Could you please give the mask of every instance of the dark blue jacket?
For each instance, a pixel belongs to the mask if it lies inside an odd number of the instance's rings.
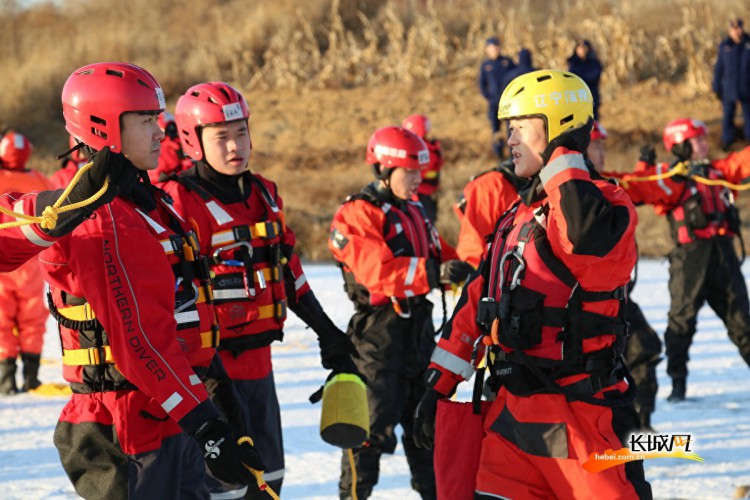
[[[505,74],[515,66],[513,62],[509,57],[501,56],[495,60],[487,59],[481,64],[479,75],[479,84],[480,90],[485,99],[491,104],[497,104],[505,88]]]
[[[603,67],[592,48],[585,59],[582,59],[574,53],[568,59],[568,70],[583,79],[591,91],[594,103],[600,103],[599,83]]]
[[[518,64],[514,67],[506,72],[502,87],[505,88],[511,81],[517,77],[535,70],[532,64],[532,57],[531,53],[528,49],[522,48],[518,54]]]
[[[729,37],[725,39],[719,44],[717,60],[715,65],[712,89],[717,96],[726,102],[733,102],[739,100],[750,100],[750,35],[745,33],[739,44],[735,44]]]

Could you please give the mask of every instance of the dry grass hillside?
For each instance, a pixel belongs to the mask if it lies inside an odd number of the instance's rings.
[[[602,121],[610,133],[608,168],[630,169],[644,141],[660,145],[661,130],[667,121],[684,114],[701,118],[709,124],[713,149],[717,152],[721,105],[709,92],[715,51],[730,16],[747,14],[746,0],[639,0],[499,1],[481,0],[403,0],[399,1],[343,0],[274,1],[208,0],[187,3],[174,0],[70,0],[23,9],[13,0],[0,0],[0,44],[5,48],[0,54],[0,122],[28,135],[36,147],[33,166],[49,173],[58,165],[53,155],[66,149],[59,99],[62,84],[73,69],[96,60],[130,61],[148,68],[164,86],[170,106],[189,85],[206,80],[225,80],[242,89],[250,102],[254,152],[250,167],[278,182],[289,220],[298,235],[300,253],[307,259],[329,259],[325,243],[331,216],[344,197],[371,180],[363,151],[370,133],[378,127],[399,123],[408,114],[419,112],[431,117],[434,135],[442,140],[446,159],[439,226],[450,242],[455,240],[457,222],[450,208],[470,176],[493,165],[484,100],[479,96],[475,81],[484,39],[494,33],[503,37],[505,54],[514,55],[522,45],[532,50],[535,66],[563,68],[577,36],[591,39],[605,65],[602,90]],[[646,208],[640,209],[639,245],[643,254],[663,255],[670,249],[665,222]],[[660,159],[667,154],[659,147]]]

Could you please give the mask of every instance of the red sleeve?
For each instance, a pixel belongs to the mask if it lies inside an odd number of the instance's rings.
[[[549,202],[549,212],[547,216],[547,232],[549,241],[554,253],[563,261],[586,291],[609,291],[628,282],[637,257],[635,249],[635,229],[637,222],[637,214],[632,202],[621,188],[604,181],[592,181],[581,154],[558,148],[540,174]]]
[[[723,173],[728,182],[735,184],[740,184],[745,180],[750,178],[750,145],[739,152],[732,153],[723,159],[713,161],[712,166]]]
[[[67,240],[43,256],[43,266],[51,285],[86,297],[107,333],[117,368],[127,379],[160,404],[176,422],[209,398],[204,385],[198,382],[188,360],[178,344],[174,314],[174,276],[159,240],[146,228],[146,221],[124,202],[118,199],[96,211],[96,215],[77,228]],[[201,411],[205,412],[213,407],[204,404]],[[213,417],[213,410],[205,414],[205,419]]]
[[[328,246],[337,261],[344,263],[353,273],[356,280],[367,288],[371,293],[392,297],[405,298],[407,294],[420,295],[427,294],[430,290],[427,279],[426,259],[418,257],[395,257],[387,245],[383,235],[385,216],[381,209],[363,200],[356,200],[345,204],[337,210],[332,223]]]
[[[459,382],[470,379],[475,371],[470,362],[474,344],[482,332],[476,323],[477,307],[484,288],[484,278],[480,272],[466,285],[450,319],[446,324],[440,339],[432,355],[429,368],[434,372],[428,381],[428,385],[442,394],[448,395]]]
[[[39,253],[55,243],[56,239],[45,234],[37,224],[27,225],[0,230],[0,272],[5,272],[13,270]],[[0,196],[0,206],[7,210],[28,215],[36,215],[36,193],[24,195],[17,193],[10,193]],[[0,223],[16,222],[17,218],[0,212]]]
[[[463,194],[465,202],[464,214],[461,222],[457,248],[458,257],[468,262],[477,268],[486,249],[485,239],[493,230],[498,218],[514,203],[518,196],[516,190],[503,174],[492,171],[478,177],[466,186]]]
[[[669,171],[669,165],[665,163],[660,163],[656,165],[645,166],[632,174],[623,174],[617,177],[622,181],[621,186],[627,193],[635,204],[646,204],[664,206],[670,209],[677,205],[685,187],[685,183],[676,182],[672,177],[668,178],[652,180],[637,180],[637,179],[654,175],[663,175]]]

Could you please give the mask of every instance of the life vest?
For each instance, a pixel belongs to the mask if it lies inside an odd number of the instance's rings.
[[[280,240],[286,231],[284,215],[265,186],[253,175],[251,184],[257,189],[266,207],[264,221],[250,220],[243,211],[238,211],[220,201],[188,175],[180,175],[173,178],[199,197],[209,215],[211,240],[208,258],[211,270],[214,274],[214,302],[222,332],[222,337],[219,350],[241,351],[262,347],[283,339],[283,327],[287,314],[287,300],[283,268],[292,254],[286,255]]]
[[[421,171],[422,182],[418,188],[418,194],[431,196],[438,190],[440,181],[440,173],[444,162],[439,140],[428,141],[424,141],[428,148],[430,156],[430,161]]]
[[[504,384],[513,394],[524,395],[542,392],[560,392],[560,385],[567,386],[561,392],[570,391],[591,395],[603,387],[614,384],[623,377],[622,355],[627,334],[626,308],[627,284],[610,291],[596,292],[584,290],[561,260],[554,255],[546,234],[546,205],[541,206],[520,220],[516,219],[519,201],[498,220],[485,269],[485,288],[478,308],[477,322],[492,340],[494,361],[507,363],[513,375],[504,380]],[[585,306],[596,302],[618,300],[618,315],[613,317],[593,312]]]
[[[404,201],[406,212],[389,203],[379,200],[374,193],[365,188],[362,192],[349,196],[344,203],[350,203],[356,200],[363,200],[379,208],[386,216],[383,232],[384,241],[395,256],[433,257],[440,263],[441,244],[437,230],[427,216],[421,203],[416,200]],[[383,295],[371,293],[365,286],[357,282],[352,270],[343,263],[339,262],[345,284],[345,290],[349,298],[356,304],[362,306],[382,306],[391,303],[396,313],[403,317],[409,317],[412,306],[423,300],[425,296],[413,297],[387,297]],[[337,238],[335,229],[330,237]]]
[[[716,236],[731,236],[738,235],[740,226],[739,213],[734,204],[734,193],[729,189],[722,186],[710,186],[690,179],[686,181],[686,185],[677,207],[668,213],[672,237],[677,245],[683,245],[699,239],[709,239]],[[724,179],[723,173],[713,168],[705,168],[705,177],[711,180]]]
[[[136,207],[151,232],[159,240],[175,277],[175,306],[174,315],[177,326],[176,335],[196,374],[203,377],[219,343],[219,329],[212,303],[212,290],[207,259],[199,254],[199,245],[195,234],[172,208],[170,203],[161,198],[157,202],[159,214],[166,216],[155,218]],[[63,375],[75,393],[104,392],[136,388],[117,370],[117,361],[113,355],[107,333],[96,317],[96,313],[84,297],[77,297],[60,290],[54,290],[47,295],[50,313],[58,322],[63,355]],[[171,221],[166,228],[161,222],[165,220]]]

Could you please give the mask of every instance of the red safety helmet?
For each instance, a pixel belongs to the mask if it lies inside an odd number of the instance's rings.
[[[590,139],[592,142],[596,140],[602,140],[607,139],[608,133],[606,130],[598,121],[594,121],[591,133]]]
[[[196,85],[188,89],[177,101],[175,112],[175,117],[183,149],[186,155],[197,161],[203,160],[202,145],[198,131],[200,127],[211,124],[225,123],[240,120],[247,120],[250,114],[246,100],[241,93],[227,83],[219,82],[209,82]]]
[[[385,177],[388,170],[396,167],[419,170],[429,163],[430,157],[426,144],[418,135],[401,127],[391,126],[378,129],[371,137],[367,146],[366,160],[368,164],[381,167],[380,176]]]
[[[23,170],[32,152],[32,146],[30,142],[26,137],[19,133],[8,131],[0,140],[0,162],[3,168],[11,170]]]
[[[696,119],[688,118],[681,118],[672,121],[664,128],[663,139],[664,145],[667,151],[672,152],[675,145],[679,145],[692,138],[702,136],[707,134],[707,127],[704,122]]]
[[[150,73],[136,65],[126,63],[107,62],[91,64],[78,69],[70,75],[63,88],[62,95],[63,112],[67,131],[79,140],[97,151],[107,147],[117,152],[122,152],[120,121],[121,115],[128,112],[161,112],[165,107],[165,98],[160,85]]]
[[[425,115],[419,114],[413,114],[404,119],[402,123],[402,127],[413,132],[423,139],[425,139],[427,134],[431,131],[431,122]]]

